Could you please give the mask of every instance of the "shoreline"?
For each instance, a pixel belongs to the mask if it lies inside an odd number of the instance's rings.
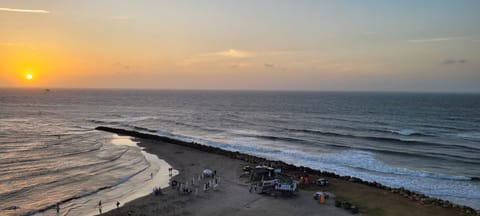
[[[162,144],[166,143],[191,150],[196,150],[211,155],[219,155],[229,159],[247,164],[266,164],[284,170],[288,173],[301,172],[305,172],[312,176],[329,178],[331,182],[344,186],[348,186],[350,189],[376,193],[382,196],[387,196],[392,198],[392,200],[396,200],[403,205],[412,206],[416,208],[425,208],[441,212],[450,212],[445,215],[480,215],[480,213],[470,207],[458,205],[445,200],[434,198],[415,192],[400,188],[393,188],[374,182],[367,182],[355,177],[345,176],[341,176],[334,173],[316,170],[306,167],[300,167],[280,161],[271,160],[238,152],[233,152],[215,147],[208,146],[192,142],[186,142],[156,135],[142,133],[134,131],[108,127],[97,127],[96,130],[130,136],[141,140],[139,145],[145,147],[145,150],[153,154],[157,154],[159,158],[164,159],[176,169],[181,164],[175,163],[176,158],[165,158],[165,153],[159,155],[155,150],[151,152],[152,146],[156,145],[155,142]],[[351,196],[338,188],[333,188],[343,199],[352,200],[354,204],[358,203],[359,206],[365,205],[364,209],[372,211],[371,206],[368,202],[363,204],[360,197]],[[134,206],[140,204],[144,198],[140,198],[132,202]],[[302,192],[307,191],[312,191],[319,188],[314,187],[301,189]],[[180,169],[180,179],[182,175],[182,171]],[[381,202],[383,198],[376,198]],[[374,198],[373,202],[377,202]]]
[[[142,197],[147,196],[151,193],[151,188],[156,187],[165,188],[169,186],[169,181],[171,177],[163,167],[172,167],[167,162],[161,159],[156,155],[148,152],[144,150],[133,141],[134,137],[120,136],[114,133],[111,139],[111,143],[115,145],[126,146],[138,149],[148,162],[151,165],[137,172],[132,175],[120,180],[114,184],[100,188],[98,190],[85,194],[67,199],[59,202],[60,211],[59,215],[81,215],[92,216],[98,214],[98,200],[111,205],[103,205],[101,210],[105,213],[114,209],[116,201],[120,202],[120,206]],[[21,215],[55,215],[55,205],[51,205],[44,208],[26,213]],[[173,170],[172,175],[174,176],[178,174],[178,170]],[[147,176],[140,173],[151,173],[153,174]],[[143,186],[135,186],[135,183],[141,183]]]

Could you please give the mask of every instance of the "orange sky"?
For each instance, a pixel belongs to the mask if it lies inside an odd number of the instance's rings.
[[[420,91],[480,91],[480,52],[480,33],[474,20],[480,15],[471,10],[479,4],[465,1],[457,4],[449,1],[430,1],[419,3],[412,1],[390,5],[380,4],[376,1],[349,4],[318,1],[182,1],[176,2],[154,1],[54,1],[43,2],[30,0],[23,1],[0,0],[0,87],[125,88],[194,89],[335,90]],[[24,77],[30,73],[35,78],[29,81]]]

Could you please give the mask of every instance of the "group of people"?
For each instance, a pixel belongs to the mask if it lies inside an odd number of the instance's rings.
[[[183,194],[190,194],[194,192],[196,196],[198,193],[198,188],[194,186],[199,184],[204,179],[208,177],[212,177],[210,179],[204,183],[203,184],[203,188],[204,192],[208,191],[211,187],[214,190],[216,190],[218,186],[220,181],[220,177],[217,174],[216,170],[212,172],[212,175],[206,175],[202,173],[202,174],[192,178],[190,181],[186,181],[185,183],[177,181],[178,180],[173,180],[170,182],[170,186],[174,189]]]
[[[161,189],[162,188],[156,187],[153,188],[153,194],[156,196],[164,194],[163,193]]]
[[[209,190],[211,188],[213,188],[213,190],[216,190],[218,186],[220,181],[220,177],[216,175],[218,174],[217,173],[215,169],[213,172],[212,179],[207,181],[204,185],[203,189],[204,191],[205,192]]]
[[[98,204],[99,214],[102,214],[102,201],[100,200]],[[120,203],[117,199],[116,206],[118,209],[120,205]]]
[[[55,207],[57,216],[60,214],[60,203],[57,203]],[[100,200],[98,204],[99,215],[100,214],[102,214],[102,201]],[[116,203],[116,207],[119,208],[120,204],[120,203],[118,200]]]
[[[179,182],[175,180],[172,180],[170,184],[172,188],[176,189],[179,192],[183,194],[189,194],[193,192],[192,188],[190,187],[189,186],[188,182],[184,183]],[[192,178],[191,186],[194,186],[194,181]]]

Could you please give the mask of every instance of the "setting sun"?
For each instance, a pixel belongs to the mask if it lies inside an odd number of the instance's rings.
[[[33,75],[29,74],[27,74],[26,77],[27,80],[32,80],[33,79]]]

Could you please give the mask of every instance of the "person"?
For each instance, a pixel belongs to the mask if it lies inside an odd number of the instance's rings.
[[[153,179],[153,173],[151,173],[150,177],[151,175],[151,179]]]
[[[102,204],[100,199],[98,206],[99,208],[99,213],[102,214]]]
[[[119,208],[120,202],[118,200],[116,204],[117,208]]]
[[[60,211],[59,203],[57,203],[56,206],[56,212],[58,216]]]

